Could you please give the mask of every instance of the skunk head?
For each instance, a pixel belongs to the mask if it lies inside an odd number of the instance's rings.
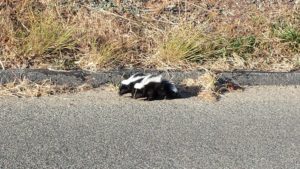
[[[130,92],[131,90],[130,91],[130,86],[125,85],[121,85],[119,88],[119,95],[123,95]]]
[[[142,89],[146,86],[151,83],[161,83],[162,81],[162,75],[156,76],[152,75],[148,75],[140,82],[135,84],[134,87],[136,89]]]
[[[124,95],[122,94],[130,93],[133,89],[135,84],[142,81],[146,76],[143,76],[145,75],[141,73],[137,73],[131,76],[127,79],[122,81],[120,86],[119,89],[119,95]]]

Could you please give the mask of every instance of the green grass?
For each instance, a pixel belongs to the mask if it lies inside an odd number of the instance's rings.
[[[171,31],[171,33],[167,34],[166,40],[161,47],[158,52],[160,57],[163,62],[176,63],[183,61],[200,63],[204,63],[205,61],[218,59],[219,58],[228,58],[233,56],[233,54],[239,55],[240,57],[245,58],[253,53],[258,44],[258,41],[254,35],[233,37],[224,36],[217,34],[212,35],[203,33],[203,31],[194,27],[183,26]]]
[[[283,26],[279,27],[274,27],[274,32],[276,36],[280,38],[283,42],[291,42],[295,43],[300,44],[300,31],[295,28],[292,26]]]
[[[117,49],[117,45],[113,43],[106,43],[108,44],[103,44],[99,47],[95,49],[97,51],[92,51],[96,53],[94,53],[94,57],[92,58],[92,62],[93,62],[97,65],[101,67],[101,66],[105,66],[106,64],[115,63],[113,62],[117,61],[118,57],[117,53],[118,53]]]
[[[255,48],[257,44],[257,40],[255,36],[251,35],[249,36],[243,36],[231,39],[229,45],[232,52],[235,52],[242,55],[250,53],[253,53]]]
[[[202,33],[199,29],[191,27],[190,25],[184,26],[180,26],[170,31],[165,38],[165,39],[164,43],[163,41],[161,46],[158,50],[158,54],[160,58],[163,62],[172,63],[177,63],[181,61],[200,61],[202,57],[201,52],[202,49],[200,47],[201,39],[204,37]]]
[[[34,22],[29,30],[29,35],[23,38],[23,43],[21,49],[23,55],[40,56],[47,54],[56,54],[61,52],[64,50],[74,50],[76,43],[75,39],[73,38],[74,34],[74,30],[71,26],[66,26],[61,23],[54,18],[45,16],[39,20]]]
[[[272,31],[274,35],[280,39],[282,43],[289,43],[291,48],[296,51],[300,51],[299,49],[300,47],[300,29],[298,29],[292,25],[282,24],[276,24],[272,26]]]

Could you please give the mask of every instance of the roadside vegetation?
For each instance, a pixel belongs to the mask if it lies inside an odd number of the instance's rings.
[[[201,1],[193,0],[180,1],[176,0],[111,0],[101,1],[91,0],[87,1],[79,0],[5,0],[0,2],[0,68],[4,69],[15,68],[44,68],[67,69],[82,69],[94,71],[108,69],[130,68],[134,67],[164,69],[194,69],[203,68],[211,70],[231,70],[240,69],[278,71],[290,71],[300,68],[300,9],[295,1],[259,1],[245,0],[241,1],[229,0],[220,1],[216,0],[205,0]]]
[[[89,90],[93,88],[91,85],[85,84],[78,86],[70,87],[72,86],[62,85],[58,85],[53,82],[50,80],[45,80],[41,82],[35,83],[25,78],[23,79],[17,79],[16,81],[4,84],[0,84],[0,97],[12,96],[20,98],[33,97],[37,97],[54,95],[68,93],[72,93]]]
[[[202,75],[195,79],[188,78],[188,79],[183,80],[181,84],[180,85],[180,90],[183,92],[187,92],[189,96],[190,95],[195,96],[205,101],[214,102],[218,101],[225,93],[237,91],[243,91],[244,87],[241,86],[236,82],[231,79],[227,79],[223,77],[208,70],[206,70],[206,72]]]

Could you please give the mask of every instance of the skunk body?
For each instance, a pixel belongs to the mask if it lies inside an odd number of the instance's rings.
[[[132,98],[135,92],[134,85],[137,83],[141,82],[146,76],[144,74],[140,73],[137,73],[131,76],[127,79],[122,81],[121,84],[121,86],[119,88],[119,95],[123,95],[127,93],[131,93]]]
[[[172,99],[178,97],[178,91],[175,85],[167,80],[163,80],[161,75],[158,76],[148,75],[140,82],[135,84],[134,87],[134,88],[136,91],[136,93],[139,93],[139,96],[146,97],[147,100],[162,99]]]
[[[161,93],[165,95],[164,96],[168,99],[171,99],[179,97],[178,89],[176,88],[175,84],[167,80],[163,80],[161,86],[162,84],[162,89]]]

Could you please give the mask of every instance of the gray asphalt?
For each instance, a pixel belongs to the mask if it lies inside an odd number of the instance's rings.
[[[213,103],[205,102],[194,97],[185,99],[156,101],[149,102],[120,97],[116,93],[99,89],[81,93],[47,97],[22,99],[16,98],[0,98],[0,169],[35,168],[97,168],[101,169],[110,168],[205,168],[209,169],[226,168],[241,169],[246,168],[275,169],[300,169],[300,87],[268,87],[249,87],[243,92],[236,92],[224,95],[219,102]]]

